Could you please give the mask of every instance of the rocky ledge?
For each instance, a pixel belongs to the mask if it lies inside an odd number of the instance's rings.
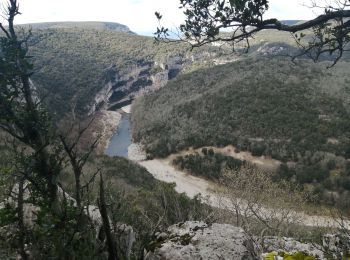
[[[167,233],[163,233],[159,234],[157,240],[153,244],[154,248],[153,252],[148,252],[146,259],[151,260],[170,259],[174,260],[181,259],[185,260],[188,259],[240,259],[256,259],[254,247],[242,229],[226,224],[214,224],[210,226],[202,222],[185,222],[185,223],[174,225],[169,228]]]
[[[269,237],[264,242],[268,244],[268,247],[263,249],[256,242],[257,240],[247,235],[243,229],[227,224],[213,224],[210,226],[202,222],[192,222],[192,221],[174,225],[168,228],[167,232],[158,234],[156,239],[150,246],[150,250],[146,256],[146,260],[198,260],[232,259],[237,260],[274,259],[284,259],[284,257],[280,257],[278,252],[284,252],[285,255],[291,256],[296,254],[308,257],[303,259],[324,259],[323,253],[312,245],[299,242],[290,238],[285,238]],[[290,260],[295,258],[286,258]]]

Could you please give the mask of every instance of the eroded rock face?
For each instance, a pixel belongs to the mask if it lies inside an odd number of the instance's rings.
[[[162,233],[158,235],[158,239],[153,244],[154,248],[153,252],[149,252],[145,258],[149,260],[163,260],[167,259],[171,260],[202,259],[202,260],[229,259],[244,260],[257,259],[255,252],[255,248],[246,235],[244,231],[240,228],[225,224],[214,224],[210,226],[202,222],[186,222],[184,223],[171,226],[166,233]]]
[[[159,63],[155,61],[139,61],[138,63],[125,68],[120,69],[112,66],[106,70],[106,76],[107,82],[105,86],[96,96],[95,103],[100,105],[93,107],[92,112],[97,107],[101,107],[111,109],[116,109],[129,104],[135,98],[146,93],[163,87],[166,83],[180,72],[185,62],[182,57],[176,57],[171,57],[163,63]]]
[[[161,88],[166,85],[168,81],[178,76],[184,70],[191,67],[195,63],[206,64],[211,61],[220,64],[226,63],[233,60],[232,59],[222,60],[218,54],[209,52],[196,53],[198,54],[171,56],[161,61],[153,60],[141,60],[134,64],[123,68],[119,68],[114,65],[112,65],[105,70],[103,77],[105,80],[105,84],[97,94],[95,95],[94,100],[88,107],[89,114],[93,114],[96,110],[105,109],[114,110],[130,104],[132,100],[144,94]]]

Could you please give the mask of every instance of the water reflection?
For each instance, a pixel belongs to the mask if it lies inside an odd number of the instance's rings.
[[[126,113],[122,113],[122,117],[118,127],[118,129],[111,139],[108,147],[105,152],[106,155],[113,156],[128,157],[128,148],[131,144],[132,142],[131,138],[130,119],[130,115]]]

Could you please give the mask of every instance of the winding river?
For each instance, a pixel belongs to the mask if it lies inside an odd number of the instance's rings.
[[[130,118],[130,114],[123,112],[122,115],[121,120],[118,126],[117,130],[111,139],[107,148],[105,152],[106,155],[111,156],[118,156],[128,158],[128,147],[132,144],[131,131]]]
[[[171,165],[171,156],[165,159],[143,160],[133,159],[135,162],[144,167],[158,180],[170,183],[176,183],[176,191],[180,193],[184,193],[191,198],[200,193],[207,198],[206,204],[227,210],[232,210],[232,202],[222,194],[218,193],[213,190],[213,184],[207,180],[199,178],[177,170]],[[122,116],[116,132],[111,139],[105,154],[112,156],[118,156],[128,158],[128,148],[132,143],[130,117],[129,113],[122,112]],[[306,226],[329,227],[338,227],[340,222],[336,219],[325,216],[321,216],[309,215],[302,212],[292,212],[291,213],[298,220],[299,224],[302,224]],[[245,210],[248,204],[244,199],[238,198],[241,209]],[[226,150],[220,151],[229,156],[233,156],[232,151],[233,147],[228,147]],[[267,213],[272,210],[268,207],[262,207],[262,212]],[[345,221],[344,224],[350,228],[350,221]],[[284,209],[280,209],[276,214],[282,214]]]

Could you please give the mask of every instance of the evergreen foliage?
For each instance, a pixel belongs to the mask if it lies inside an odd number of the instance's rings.
[[[132,109],[133,136],[136,141],[143,143],[148,153],[154,156],[163,157],[190,147],[221,146],[234,145],[238,151],[249,151],[254,156],[269,156],[284,163],[273,178],[277,181],[286,180],[300,184],[315,194],[316,201],[338,206],[344,209],[348,207],[348,178],[345,168],[350,142],[349,92],[347,88],[349,63],[345,62],[338,63],[332,70],[327,70],[324,63],[316,64],[301,60],[296,66],[286,59],[246,59],[229,64],[201,70],[182,76],[171,82],[161,90],[136,100]],[[220,175],[219,165],[207,169],[209,156],[190,155],[174,161],[181,167],[195,174],[203,174],[210,178]],[[295,163],[286,165],[291,161]]]
[[[206,148],[202,149],[203,154],[196,153],[183,156],[177,156],[173,163],[173,164],[181,169],[193,174],[207,178],[216,181],[220,180],[225,170],[230,169],[238,169],[245,165],[245,161],[243,161],[227,156],[223,155],[219,153],[214,153],[212,149],[207,152]]]
[[[256,155],[269,155],[282,161],[297,160],[308,152],[325,151],[345,156],[349,142],[348,138],[350,126],[348,105],[349,97],[346,84],[350,77],[345,73],[349,63],[338,64],[343,67],[343,82],[337,80],[338,73],[328,72],[321,65],[314,65],[308,62],[302,62],[295,66],[287,60],[279,59],[247,59],[240,61],[208,69],[201,70],[182,76],[171,82],[164,88],[150,95],[138,99],[133,106],[132,120],[133,124],[133,137],[144,144],[147,151],[156,156],[165,156],[191,146],[196,148],[211,145],[220,146],[232,144],[243,150],[250,150]],[[332,78],[336,83],[330,90],[325,91],[325,86]],[[327,138],[334,138],[338,140],[338,144],[329,143]]]

